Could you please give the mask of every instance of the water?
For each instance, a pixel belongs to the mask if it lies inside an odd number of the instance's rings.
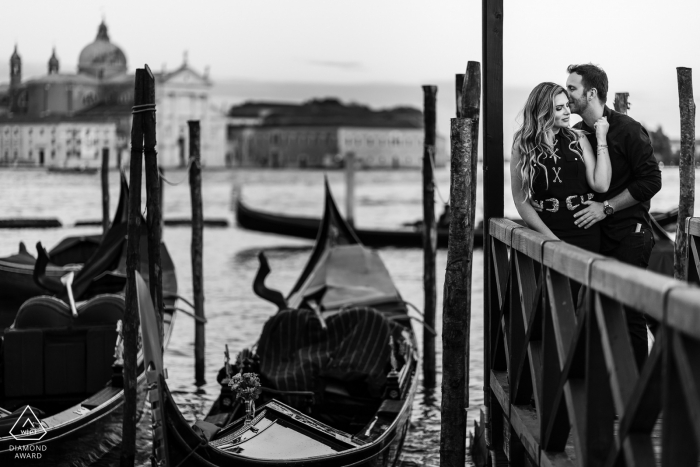
[[[225,217],[231,221],[231,228],[206,228],[204,237],[205,314],[208,320],[206,339],[207,384],[200,395],[194,385],[194,322],[183,314],[179,316],[164,360],[169,372],[169,383],[184,414],[191,420],[206,413],[220,391],[214,377],[222,365],[225,343],[234,353],[256,340],[263,324],[277,309],[253,294],[252,283],[258,266],[256,253],[266,249],[272,272],[266,281],[269,286],[287,293],[305,264],[312,245],[311,241],[242,230],[235,226],[230,208],[236,191],[241,189],[243,197],[251,207],[292,215],[321,216],[323,199],[323,172],[312,170],[208,170],[203,173],[203,200],[205,217]],[[0,170],[0,217],[58,217],[67,227],[79,220],[101,218],[100,176],[52,174],[37,170]],[[422,184],[420,171],[364,171],[356,174],[356,225],[363,227],[392,228],[422,217]],[[415,402],[412,423],[402,455],[402,466],[439,465],[441,341],[441,316],[446,250],[439,250],[437,257],[437,359],[438,383],[435,391],[420,390]],[[478,417],[483,400],[483,279],[483,252],[478,250],[474,252],[470,360],[469,429]],[[405,300],[422,308],[422,251],[418,249],[381,248],[380,254]],[[24,241],[31,252],[38,240],[49,248],[66,236],[96,233],[96,228],[64,227],[59,229],[31,230],[0,230],[0,257],[15,252],[19,241]],[[181,296],[192,297],[190,254],[191,230],[187,227],[166,227],[163,237],[175,263]],[[177,186],[165,186],[165,217],[187,217],[190,213],[189,189],[184,171],[170,170],[166,176],[172,181],[186,180]],[[679,184],[677,167],[663,170],[664,189],[652,201],[652,210],[662,211],[677,206]],[[149,414],[145,414],[139,427],[139,464],[145,465],[150,451]],[[328,177],[338,205],[344,207],[344,185],[342,172],[329,172]],[[442,168],[436,172],[439,193],[444,199],[449,193],[449,170]],[[118,173],[110,173],[111,204],[113,213],[118,197]],[[509,183],[505,182],[506,216],[517,216],[509,194]],[[107,456],[100,465],[118,464],[117,452]],[[483,212],[479,201],[476,216],[478,222]],[[418,340],[422,343],[422,331],[418,328]],[[478,197],[481,193],[481,180],[479,176]]]

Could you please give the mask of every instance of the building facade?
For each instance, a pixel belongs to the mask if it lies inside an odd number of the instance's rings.
[[[422,168],[424,131],[421,112],[415,109],[401,108],[376,112],[363,106],[345,106],[333,98],[298,105],[267,103],[248,103],[231,109],[229,114],[227,160],[230,165],[253,167],[339,167],[343,165],[346,155],[352,152],[358,165],[364,168]],[[444,166],[447,162],[444,137],[438,136],[436,144],[436,166]]]
[[[44,119],[38,122],[33,119],[21,120],[17,119],[11,123],[0,121],[0,164],[6,166],[86,167],[97,167],[101,165],[101,155],[105,149],[111,154],[115,154],[117,145],[116,123],[108,121],[98,121],[78,118],[76,119]]]
[[[64,128],[79,126],[79,130],[70,130],[80,137],[80,148],[69,147],[66,142],[43,149],[44,159],[36,157],[36,141],[30,144],[28,139],[20,145],[9,142],[9,163],[0,148],[0,164],[51,165],[72,163],[78,151],[82,154],[92,154],[94,148],[86,146],[87,141],[94,145],[94,138],[85,135],[94,134],[98,126],[101,133],[110,125],[115,128],[114,146],[109,152],[117,155],[109,160],[112,166],[128,163],[133,101],[134,75],[128,72],[126,55],[118,46],[110,41],[106,24],[101,22],[95,40],[80,51],[77,73],[61,73],[59,60],[54,50],[48,62],[48,74],[23,81],[21,59],[16,47],[10,59],[10,84],[0,84],[0,125],[12,134],[34,134],[44,127],[53,129],[57,132]],[[207,75],[199,73],[189,66],[185,57],[183,64],[172,72],[153,73],[156,79],[157,134],[159,163],[164,166],[177,166],[186,163],[188,143],[187,120],[199,120],[201,127],[201,153],[203,165],[220,166],[225,164],[226,148],[225,117],[211,107],[209,95],[212,84]],[[88,158],[82,162],[88,166],[100,163]],[[54,158],[47,157],[47,150],[57,154]]]

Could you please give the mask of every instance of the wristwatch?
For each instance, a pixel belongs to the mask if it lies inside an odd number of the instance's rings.
[[[613,206],[611,206],[607,200],[603,202],[604,209],[604,213],[606,216],[610,216],[614,214],[614,210]]]

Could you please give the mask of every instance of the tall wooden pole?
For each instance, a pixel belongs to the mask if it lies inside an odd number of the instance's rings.
[[[102,219],[103,233],[106,233],[110,226],[110,222],[109,203],[110,199],[109,192],[109,148],[103,148],[102,153],[101,179],[102,197]]]
[[[139,325],[138,302],[136,290],[135,273],[140,270],[141,195],[143,139],[142,121],[144,113],[134,112],[132,119],[129,198],[128,227],[126,263],[127,271],[126,298],[126,306],[123,320],[124,356],[124,393],[125,397],[122,432],[122,448],[120,460],[120,467],[133,467],[135,459],[135,451],[137,412],[136,400],[137,382],[137,346]],[[144,88],[147,72],[142,69],[137,69],[135,74],[134,107],[145,104]]]
[[[465,465],[465,441],[467,422],[465,409],[468,405],[468,355],[471,313],[471,285],[475,222],[480,96],[480,63],[469,61],[461,109],[462,118],[451,119],[451,185],[450,189],[451,211],[447,263],[444,290],[443,315],[443,329],[441,426],[440,467],[461,467]]]
[[[356,165],[354,152],[347,152],[345,156],[345,171],[346,193],[346,219],[351,226],[354,226],[354,211],[355,171]]]
[[[200,130],[200,121],[188,121],[190,148],[190,157],[193,159],[189,173],[192,211],[192,240],[191,247],[192,269],[195,316],[199,317],[195,324],[195,384],[200,387],[207,383],[204,376],[205,368],[205,342],[204,311],[203,268],[202,260],[203,248],[203,216],[201,182]]]
[[[498,310],[498,302],[492,269],[491,240],[489,233],[489,219],[503,217],[504,209],[504,151],[503,128],[503,19],[504,15],[503,0],[482,0],[482,51],[484,104],[483,109],[484,127],[483,150],[483,179],[484,225],[483,245],[484,257],[484,383],[486,415],[486,436],[489,449],[502,445],[502,412],[498,402],[491,393],[490,384],[491,368],[490,364],[492,343],[490,337],[496,334],[499,324],[498,313],[489,314],[489,310]]]
[[[158,321],[161,349],[163,345],[163,318],[164,308],[162,282],[161,257],[160,249],[162,234],[162,217],[160,195],[161,183],[158,171],[158,164],[156,146],[155,80],[148,65],[146,64],[146,79],[144,85],[144,104],[153,106],[153,110],[143,109],[142,124],[144,135],[145,167],[147,199],[147,220],[148,242],[149,288],[154,308],[159,317]]]
[[[629,93],[625,92],[615,93],[614,105],[614,109],[618,112],[623,114],[627,114],[630,106],[628,99],[629,99]]]
[[[460,73],[455,74],[455,93],[456,115],[457,118],[462,118],[461,107],[462,109],[462,97],[465,75]]]
[[[423,230],[424,270],[424,318],[426,325],[433,329],[435,328],[435,317],[437,297],[436,288],[436,271],[437,229],[435,217],[435,192],[433,169],[434,164],[436,133],[436,102],[437,86],[422,86],[424,94],[424,135],[423,178],[423,211],[424,215]],[[435,336],[423,331],[423,383],[425,388],[434,388],[436,381],[436,365]]]
[[[692,84],[692,68],[677,67],[677,74],[681,123],[681,148],[679,164],[680,178],[680,193],[678,219],[674,253],[674,277],[683,280],[687,280],[688,270],[688,255],[689,251],[688,234],[686,230],[686,219],[694,215],[695,158],[695,107]]]

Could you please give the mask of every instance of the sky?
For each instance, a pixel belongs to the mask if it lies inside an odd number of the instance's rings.
[[[15,43],[22,58],[25,77],[43,74],[54,46],[63,72],[75,72],[80,50],[94,39],[99,23],[104,17],[112,41],[124,50],[131,71],[148,63],[153,70],[174,69],[181,64],[186,50],[189,64],[200,72],[209,67],[217,102],[223,107],[250,99],[300,100],[331,95],[377,107],[400,105],[422,106],[422,84],[438,84],[438,130],[448,135],[450,118],[454,116],[454,73],[465,72],[467,60],[481,61],[481,0],[200,0],[190,3],[158,0],[26,0],[3,10],[5,21],[0,31],[0,59],[0,83],[8,80],[8,62]],[[585,2],[564,0],[504,0],[504,132],[508,138],[517,127],[516,117],[531,89],[541,81],[565,82],[568,64],[593,62],[603,67],[610,77],[609,105],[615,92],[630,92],[631,115],[653,130],[661,125],[672,138],[680,136],[676,66],[695,68],[694,84],[700,84],[700,30],[696,27],[700,12],[700,0],[589,0]]]

